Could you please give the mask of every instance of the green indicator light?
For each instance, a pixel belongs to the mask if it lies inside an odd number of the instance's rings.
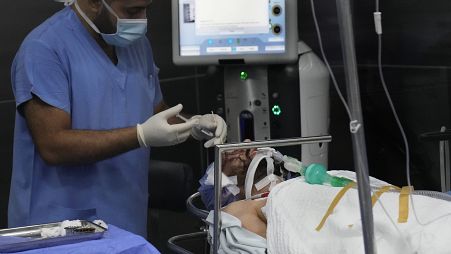
[[[282,112],[282,111],[279,105],[275,105],[272,107],[272,111],[275,116],[279,116]]]
[[[248,77],[248,73],[243,71],[241,72],[240,73],[240,79],[242,80],[246,80]]]

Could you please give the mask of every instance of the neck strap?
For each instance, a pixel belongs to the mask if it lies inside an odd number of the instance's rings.
[[[87,16],[84,12],[85,11],[82,11],[77,2],[78,1],[73,2],[75,3],[75,7],[79,13],[92,29],[99,34],[101,34],[100,30],[97,27]]]
[[[249,166],[246,174],[245,183],[245,198],[247,199],[252,196],[252,188],[254,184],[254,179],[257,168],[262,159],[266,159],[267,165],[267,176],[263,180],[258,183],[257,189],[261,189],[269,184],[274,185],[275,178],[273,172],[274,174],[274,161],[272,156],[274,149],[270,150],[269,148],[264,150],[259,150],[251,162]]]

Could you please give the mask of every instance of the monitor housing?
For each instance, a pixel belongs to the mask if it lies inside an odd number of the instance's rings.
[[[236,64],[271,64],[288,63],[296,61],[298,57],[297,50],[298,35],[297,28],[297,0],[172,0],[173,62],[179,65]]]

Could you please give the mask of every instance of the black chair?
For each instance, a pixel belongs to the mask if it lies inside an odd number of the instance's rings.
[[[198,221],[186,212],[186,200],[190,194],[194,192],[193,169],[188,165],[184,163],[180,163],[165,161],[151,160],[149,168],[149,190],[148,239],[162,253],[175,253],[167,247],[167,242],[170,237],[189,231],[193,231],[199,228]]]
[[[193,174],[193,170],[188,164],[171,162],[168,161],[150,160],[149,181],[149,239],[152,244],[163,253],[181,253],[168,246],[168,240],[175,235],[180,235],[189,232],[198,231],[204,224],[198,219],[187,212],[186,202],[190,194],[194,192],[195,185]],[[202,232],[203,236],[195,237],[201,239],[181,239],[177,242],[191,251],[182,253],[205,253],[205,238],[206,232]]]
[[[150,161],[149,180],[149,208],[161,209],[175,211],[185,211],[186,207],[185,204],[186,200],[193,191],[194,187],[193,176],[193,170],[189,165],[182,163],[178,163],[166,161],[152,160]]]
[[[451,171],[450,152],[449,143],[451,139],[451,130],[446,129],[446,127],[442,126],[440,131],[429,132],[423,133],[419,135],[419,139],[423,141],[438,142],[439,146],[440,164],[441,192],[447,192],[451,191]]]

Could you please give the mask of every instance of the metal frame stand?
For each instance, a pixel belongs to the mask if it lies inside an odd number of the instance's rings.
[[[237,66],[224,66],[224,91],[226,111],[226,118],[228,129],[227,139],[231,142],[240,142],[246,138],[254,140],[266,140],[270,139],[269,95],[268,94],[268,75],[267,66],[241,65]],[[249,130],[254,135],[250,136],[242,135],[241,127],[243,127],[241,121],[247,117],[252,117],[247,121]]]
[[[336,0],[338,15],[338,21],[342,45],[348,100],[352,117],[351,128],[352,138],[354,161],[357,177],[360,211],[362,223],[364,245],[366,254],[372,254],[376,252],[374,237],[374,227],[371,200],[371,191],[369,181],[368,165],[365,140],[360,95],[356,60],[354,40],[352,16],[350,0]]]

